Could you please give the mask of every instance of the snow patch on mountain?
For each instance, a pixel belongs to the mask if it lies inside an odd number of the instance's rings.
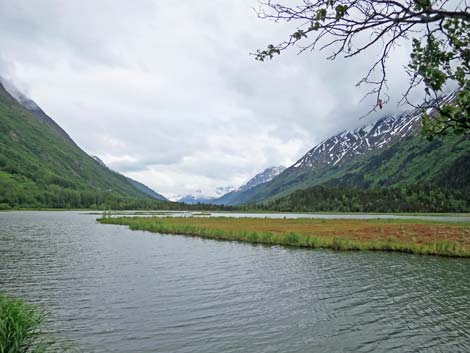
[[[292,166],[291,168],[315,168],[319,167],[340,165],[345,162],[371,150],[382,148],[391,142],[398,138],[404,138],[419,128],[419,122],[422,114],[421,110],[415,110],[396,115],[387,115],[376,121],[350,131],[344,131],[324,141],[317,145]]]
[[[190,204],[204,203],[208,204],[222,196],[236,189],[232,186],[220,186],[210,190],[206,190],[198,189],[190,194],[182,196],[181,194],[176,197],[176,201],[185,203]]]
[[[263,183],[270,181],[286,169],[284,166],[277,166],[265,169],[264,171],[256,175],[245,184],[237,188],[231,186],[223,187],[218,187],[214,190],[209,190],[205,192],[199,189],[189,195],[181,196],[177,196],[177,201],[189,204],[205,203],[208,204],[212,203],[217,204],[224,204],[223,200],[227,197],[250,189]]]
[[[281,166],[277,166],[275,167],[271,167],[266,169],[262,172],[256,175],[245,184],[234,190],[237,191],[245,191],[250,189],[263,183],[270,181],[275,177],[283,172],[286,168],[287,167]]]

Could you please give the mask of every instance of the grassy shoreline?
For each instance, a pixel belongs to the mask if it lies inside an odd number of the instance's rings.
[[[101,224],[127,225],[132,230],[139,230],[151,232],[192,236],[216,240],[237,241],[258,244],[291,246],[309,248],[320,248],[347,251],[367,250],[372,251],[391,251],[424,255],[435,255],[451,257],[463,257],[470,258],[470,223],[451,223],[410,220],[363,220],[289,219],[235,218],[159,217],[140,218],[136,217],[119,217],[113,218],[108,217],[97,219]]]
[[[323,211],[311,212],[307,211],[303,212],[289,211],[275,211],[253,210],[240,210],[238,211],[213,211],[213,213],[221,213],[219,214],[228,213],[251,214],[289,214],[322,215],[377,215],[379,216],[383,215],[400,216],[419,216],[440,217],[444,216],[455,217],[469,217],[470,213],[448,213],[450,212],[442,213],[416,212],[347,212]]]

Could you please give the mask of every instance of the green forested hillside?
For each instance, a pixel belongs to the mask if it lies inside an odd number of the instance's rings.
[[[282,211],[332,211],[355,212],[470,212],[470,139],[466,137],[451,135],[431,143],[424,138],[417,132],[383,149],[365,155],[339,167],[328,168],[302,175],[291,187],[297,187],[294,191],[286,192],[287,188],[274,196],[269,196],[254,208]],[[286,181],[281,179],[277,183],[287,185]]]
[[[398,212],[417,211],[442,212],[470,211],[470,138],[460,136],[451,136],[429,143],[417,130],[407,136],[353,158],[341,164],[320,164],[314,167],[289,168],[271,181],[237,194],[236,204],[249,204],[259,208],[287,211],[394,211]],[[126,177],[107,168],[81,150],[62,129],[41,111],[39,115],[21,105],[0,84],[0,209],[20,207],[25,208],[49,207],[54,208],[97,208],[134,209],[151,208],[176,209],[187,206],[152,199],[143,188],[136,187]]]
[[[460,168],[461,163],[470,157],[470,139],[466,137],[450,135],[442,139],[429,142],[418,132],[390,146],[382,151],[376,151],[365,158],[359,159],[343,167],[335,177],[331,177],[326,183],[330,185],[336,185],[371,188],[376,187],[399,187],[423,183],[444,186],[461,189],[467,184],[457,181],[470,177],[470,169]]]
[[[470,192],[463,190],[456,190],[445,188],[430,184],[418,184],[403,187],[369,188],[326,186],[317,186],[295,191],[288,195],[268,202],[252,205],[247,207],[261,210],[307,212],[333,211],[338,212],[432,212],[436,213],[443,212],[470,212]]]
[[[131,178],[127,177],[127,180],[136,188],[152,198],[153,199],[161,201],[169,201],[164,196],[156,192],[145,185]]]
[[[237,203],[253,203],[270,201],[286,196],[295,191],[318,185],[324,185],[334,187],[366,188],[401,187],[410,186],[418,184],[428,184],[446,188],[462,190],[470,185],[470,138],[452,135],[430,143],[417,131],[407,137],[399,140],[385,148],[372,151],[341,165],[309,169],[305,168],[301,169],[290,168],[270,182],[258,186],[239,196]]]
[[[155,201],[129,183],[125,177],[102,166],[73,143],[65,134],[47,124],[21,105],[0,85],[0,204],[2,208],[15,207],[112,207],[119,208],[136,205],[144,206],[148,204],[155,205]]]

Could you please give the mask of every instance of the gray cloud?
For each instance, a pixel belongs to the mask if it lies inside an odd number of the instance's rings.
[[[189,193],[197,189],[212,190],[217,186],[238,185],[265,168],[274,165],[292,163],[315,144],[339,130],[363,124],[358,119],[369,107],[370,102],[359,102],[365,89],[357,89],[354,84],[368,68],[368,56],[349,60],[325,61],[325,55],[286,53],[270,62],[258,63],[248,54],[282,38],[291,25],[275,24],[258,20],[252,9],[257,0],[221,1],[198,0],[187,2],[168,0],[130,2],[112,0],[75,2],[55,0],[28,1],[18,0],[14,2],[0,0],[1,21],[0,26],[0,73],[10,79],[43,107],[76,141],[88,153],[98,155],[111,167],[145,183],[168,196]],[[390,91],[395,101],[406,82],[402,67],[407,61],[406,48],[400,48],[390,62]],[[393,111],[397,108],[391,103],[386,109]]]

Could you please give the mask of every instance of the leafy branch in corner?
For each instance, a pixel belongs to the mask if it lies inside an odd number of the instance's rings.
[[[387,62],[393,49],[404,40],[411,41],[412,47],[409,64],[406,70],[410,78],[409,84],[400,101],[416,107],[409,99],[411,92],[415,89],[424,90],[424,103],[419,105],[423,112],[423,131],[429,139],[452,131],[457,134],[470,134],[470,8],[466,0],[299,0],[295,6],[284,4],[288,1],[260,1],[260,6],[257,12],[260,18],[280,22],[298,22],[297,30],[277,45],[270,44],[265,50],[258,50],[255,54],[256,60],[263,61],[270,59],[291,47],[297,47],[301,53],[310,50],[329,50],[327,58],[333,60],[340,56],[348,58],[373,50],[379,50],[378,60],[372,60],[369,69],[356,85],[360,86],[365,84],[372,87],[365,97],[373,95],[376,102],[371,108],[369,113],[377,110],[390,99],[387,93]],[[440,99],[448,86],[456,88],[456,94],[449,100]]]

